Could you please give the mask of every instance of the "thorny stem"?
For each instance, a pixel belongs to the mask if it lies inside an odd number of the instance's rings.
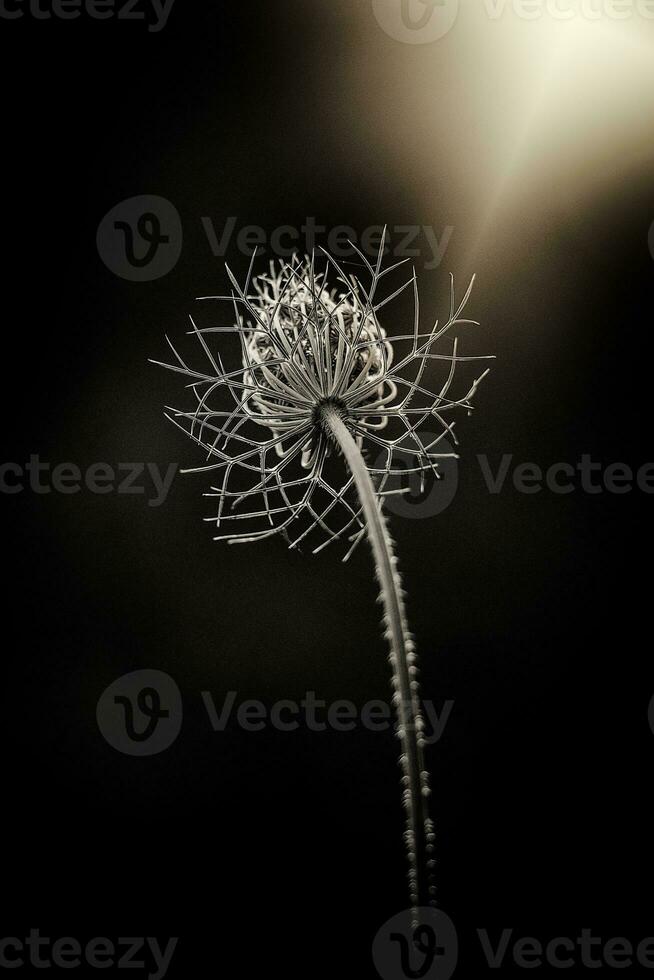
[[[423,721],[419,704],[416,659],[412,640],[407,627],[403,597],[392,541],[362,454],[344,421],[344,413],[333,403],[325,402],[321,408],[320,420],[325,431],[336,443],[342,452],[354,479],[366,520],[367,532],[373,553],[384,609],[384,619],[389,647],[389,658],[393,673],[394,703],[397,710],[398,732],[401,743],[401,760],[404,804],[407,816],[406,838],[409,861],[409,883],[410,899],[414,915],[419,905],[427,905],[432,895],[429,870],[433,863],[433,826],[427,811],[428,776],[423,763]]]

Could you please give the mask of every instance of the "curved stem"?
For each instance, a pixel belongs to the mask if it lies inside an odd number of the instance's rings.
[[[423,761],[423,723],[418,696],[416,656],[412,640],[407,627],[402,589],[392,542],[372,481],[361,452],[344,421],[344,414],[336,404],[325,403],[321,410],[321,421],[325,431],[339,446],[353,476],[366,520],[367,532],[373,553],[384,609],[384,619],[389,647],[389,657],[393,675],[394,703],[397,713],[397,728],[402,750],[400,760],[402,770],[403,800],[407,816],[406,840],[409,860],[409,886],[412,909],[428,904],[431,892],[428,870],[433,849],[433,826],[427,812],[428,778]]]

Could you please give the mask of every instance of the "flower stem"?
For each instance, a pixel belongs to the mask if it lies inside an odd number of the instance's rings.
[[[397,713],[397,729],[401,744],[401,757],[403,801],[407,817],[406,839],[409,863],[409,889],[412,909],[429,904],[431,891],[428,869],[432,863],[433,839],[433,825],[428,816],[427,798],[429,794],[428,777],[423,761],[423,721],[419,704],[416,658],[413,642],[407,627],[402,589],[392,542],[372,481],[361,452],[344,421],[343,414],[336,405],[324,404],[321,413],[322,425],[341,450],[354,479],[366,521],[367,533],[373,553],[384,609],[384,620],[389,647],[389,658],[393,675],[394,703]]]

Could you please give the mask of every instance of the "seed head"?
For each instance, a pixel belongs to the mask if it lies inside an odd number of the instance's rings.
[[[392,485],[411,473],[438,475],[438,461],[455,456],[445,440],[457,441],[450,415],[456,409],[472,410],[471,400],[486,371],[456,400],[449,395],[459,363],[483,358],[458,356],[456,338],[449,353],[435,353],[434,344],[456,325],[475,323],[461,318],[471,292],[472,280],[462,300],[456,305],[452,279],[448,321],[421,334],[416,275],[383,297],[379,285],[404,262],[382,269],[383,241],[374,267],[357,248],[369,283],[366,289],[359,278],[347,274],[325,251],[326,267],[317,272],[315,256],[270,266],[269,272],[252,278],[252,264],[243,289],[227,267],[232,295],[200,298],[232,304],[234,320],[228,325],[198,326],[191,316],[192,330],[208,366],[202,372],[189,367],[168,339],[176,363],[161,365],[189,377],[196,404],[191,411],[169,409],[166,416],[207,452],[206,464],[184,472],[212,472],[219,480],[204,496],[217,498],[217,514],[207,518],[220,532],[214,539],[235,542],[258,541],[282,533],[293,548],[314,534],[322,538],[314,553],[336,540],[350,539],[349,556],[366,532],[360,506],[352,490],[353,479],[333,457],[333,443],[323,424],[327,408],[337,411],[362,450],[381,506],[385,496],[402,491]],[[412,287],[415,306],[412,329],[388,334],[377,314]],[[211,349],[208,334],[233,333],[240,339],[239,367],[227,370],[220,351]],[[446,369],[436,391],[425,386],[430,361]],[[441,434],[424,439],[425,424],[437,422]]]

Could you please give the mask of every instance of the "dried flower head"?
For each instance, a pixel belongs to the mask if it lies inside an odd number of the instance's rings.
[[[382,270],[383,240],[374,267],[357,248],[370,282],[367,288],[326,253],[327,269],[317,273],[315,257],[270,266],[270,272],[252,279],[252,265],[243,289],[227,268],[233,291],[231,296],[201,297],[234,304],[234,323],[222,326],[192,327],[207,363],[204,370],[191,369],[169,341],[177,363],[162,365],[189,377],[196,402],[192,410],[169,409],[167,417],[186,432],[207,454],[206,464],[184,472],[212,472],[219,480],[205,496],[218,498],[217,513],[207,518],[220,532],[215,539],[249,543],[282,533],[293,548],[313,534],[319,536],[313,552],[346,537],[351,543],[346,559],[365,534],[365,522],[353,486],[353,476],[330,464],[334,443],[323,422],[326,407],[336,410],[363,452],[380,503],[390,493],[404,492],[393,484],[413,473],[438,475],[438,461],[455,455],[444,440],[457,442],[451,415],[455,409],[472,410],[471,400],[485,372],[457,399],[450,395],[458,364],[480,358],[458,356],[456,338],[449,352],[434,352],[433,347],[452,327],[476,321],[461,319],[473,282],[457,305],[452,281],[448,321],[421,334],[415,271],[408,281],[382,298],[379,284],[403,262]],[[415,311],[412,331],[388,334],[377,315],[408,288],[413,288]],[[220,354],[209,347],[207,334],[234,332],[240,337],[239,367],[227,370]],[[435,392],[425,387],[425,370],[430,361],[440,362],[447,369]],[[439,423],[440,435],[424,437],[426,424]]]

